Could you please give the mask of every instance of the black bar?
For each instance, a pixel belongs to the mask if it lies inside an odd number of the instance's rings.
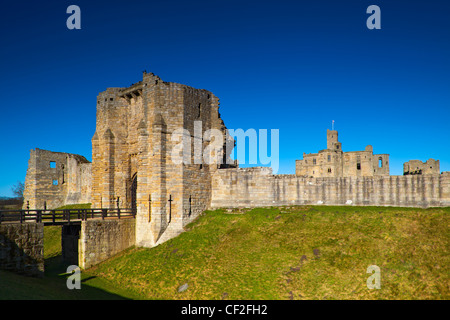
[[[191,211],[192,207],[192,199],[190,194],[189,201],[189,218],[191,216],[192,210]]]
[[[152,206],[151,194],[149,194],[149,213],[148,222],[151,222]],[[135,208],[136,210],[138,209],[136,208]]]

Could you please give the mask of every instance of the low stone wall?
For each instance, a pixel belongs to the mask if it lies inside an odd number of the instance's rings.
[[[44,273],[44,243],[43,239],[44,235],[44,227],[42,223],[9,223],[0,225],[0,269],[6,270],[30,276],[43,277]]]
[[[310,178],[298,177],[294,175],[273,175],[270,168],[255,167],[257,168],[222,169],[217,171],[213,177],[211,208],[224,207],[246,207],[296,205],[357,205],[419,207],[429,207],[450,206],[450,173],[445,173],[438,175],[392,176],[362,177]]]
[[[85,269],[89,268],[97,264],[134,245],[135,243],[135,229],[136,219],[124,218],[123,219],[111,220],[88,220],[82,222],[79,243],[79,264],[80,268]]]

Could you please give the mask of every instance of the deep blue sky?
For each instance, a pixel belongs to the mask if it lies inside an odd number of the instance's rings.
[[[0,195],[11,195],[10,188],[17,180],[24,181],[30,149],[37,148],[80,154],[91,160],[91,138],[95,130],[96,95],[108,87],[124,87],[141,80],[143,69],[156,74],[166,81],[180,83],[213,91],[220,99],[222,116],[228,128],[280,129],[280,173],[295,173],[295,159],[301,159],[303,152],[310,153],[326,148],[326,130],[334,119],[344,151],[363,150],[367,144],[373,144],[375,153],[390,153],[391,174],[402,174],[402,163],[411,159],[425,160],[432,158],[441,160],[441,171],[450,170],[450,28],[449,23],[450,1],[373,0],[325,1],[244,1],[194,1],[148,0],[108,1],[2,1],[0,15],[0,101],[1,115],[0,136]],[[370,30],[366,28],[367,6],[375,4],[381,8],[381,30]],[[81,30],[68,30],[66,9],[71,3],[81,7]]]

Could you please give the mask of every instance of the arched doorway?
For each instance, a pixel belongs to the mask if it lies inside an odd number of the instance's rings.
[[[134,210],[138,209],[137,208],[137,195],[136,197],[137,191],[137,174],[134,174],[131,180],[131,186],[130,190],[131,196],[131,208]]]

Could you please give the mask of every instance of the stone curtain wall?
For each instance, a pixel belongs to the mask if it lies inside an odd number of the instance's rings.
[[[305,178],[292,175],[272,175],[271,168],[242,168],[238,169],[226,169],[218,170],[213,177],[211,208],[226,207],[247,207],[293,205],[361,205],[417,207],[450,206],[450,173],[444,173],[439,175],[405,176],[352,177],[318,178]]]
[[[83,270],[91,267],[134,245],[135,243],[135,219],[125,218],[124,219],[110,220],[88,220],[82,222],[79,243],[79,265]]]
[[[25,223],[21,224],[17,223],[13,223],[9,224],[4,224],[0,225],[0,269],[6,270],[26,275],[38,277],[43,277],[44,271],[44,258],[43,253],[44,249],[43,245],[44,227],[42,223]]]

